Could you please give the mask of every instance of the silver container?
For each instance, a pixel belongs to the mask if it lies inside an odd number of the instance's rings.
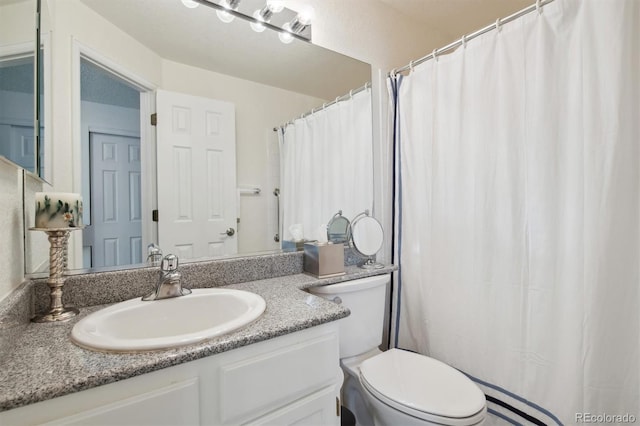
[[[344,244],[321,243],[313,242],[308,242],[304,244],[304,271],[318,278],[323,278],[341,275],[345,274],[344,263]]]

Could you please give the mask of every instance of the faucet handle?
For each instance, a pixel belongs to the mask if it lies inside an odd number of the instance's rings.
[[[178,257],[173,254],[169,254],[163,258],[161,264],[161,270],[164,272],[170,272],[174,271],[178,269]]]
[[[162,251],[159,246],[154,243],[150,243],[147,247],[147,254],[149,255],[153,255],[162,254]]]
[[[147,250],[147,263],[149,263],[154,266],[158,265],[162,258],[162,251],[159,246],[158,246],[154,243],[152,243],[148,245]]]

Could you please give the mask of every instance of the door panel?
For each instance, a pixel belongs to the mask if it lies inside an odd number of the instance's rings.
[[[159,219],[158,226],[159,244],[165,253],[174,252],[179,258],[197,258],[237,253],[237,235],[228,236],[225,230],[236,227],[237,208],[236,201],[235,108],[233,104],[205,98],[158,90],[156,99],[158,115],[157,134],[158,199]]]

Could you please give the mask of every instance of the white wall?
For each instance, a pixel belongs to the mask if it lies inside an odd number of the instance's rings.
[[[381,2],[374,0],[285,0],[285,5],[293,10],[300,10],[301,6],[312,6],[315,12],[315,17],[312,23],[312,37],[313,43],[371,64],[374,68],[381,69],[385,72],[407,64],[410,60],[418,58],[451,41],[448,37],[420,22],[416,21]]]
[[[0,300],[8,294],[22,282],[24,278],[23,247],[22,192],[22,170],[16,166],[0,159],[0,192],[3,196],[0,206]]]
[[[35,33],[33,29],[35,21],[35,11],[36,5],[35,0],[12,3],[0,7],[0,39],[2,44],[10,44],[28,42],[35,42]]]

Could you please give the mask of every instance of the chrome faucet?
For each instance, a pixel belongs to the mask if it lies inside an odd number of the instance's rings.
[[[190,289],[182,287],[181,278],[181,274],[178,270],[178,257],[172,254],[169,254],[162,259],[159,278],[154,291],[146,295],[141,299],[144,301],[150,301],[176,297],[187,295],[191,293]]]

